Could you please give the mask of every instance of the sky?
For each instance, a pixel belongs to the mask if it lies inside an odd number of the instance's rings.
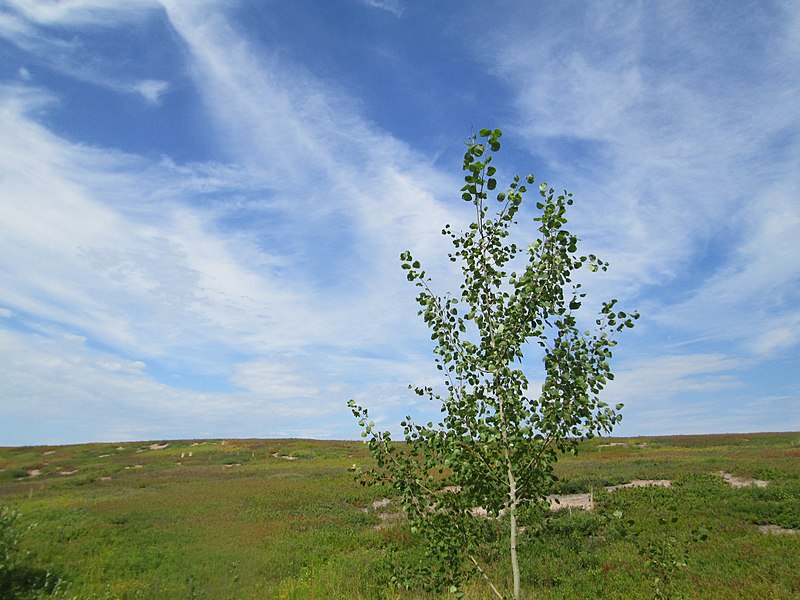
[[[616,434],[623,436],[800,430],[800,3],[789,1],[418,2],[411,0],[0,0],[0,445],[206,438],[277,438],[357,439],[360,431],[346,404],[351,397],[368,406],[379,426],[396,431],[406,413],[424,422],[439,415],[438,407],[408,391],[408,385],[438,385],[431,342],[397,257],[407,249],[423,262],[438,292],[459,290],[442,225],[466,226],[472,215],[460,196],[464,141],[481,127],[502,128],[504,145],[496,159],[501,183],[528,173],[576,196],[569,224],[584,249],[610,262],[609,272],[585,279],[594,302],[612,297],[643,316],[620,340],[612,365],[616,377],[602,399],[626,404]],[[536,235],[532,212],[523,212],[517,236],[528,242]],[[539,356],[531,353],[529,366],[534,387]]]

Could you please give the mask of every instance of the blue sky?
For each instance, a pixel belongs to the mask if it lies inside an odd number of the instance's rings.
[[[345,403],[352,396],[370,407],[380,423],[391,428],[408,412],[425,420],[439,410],[408,392],[407,384],[437,383],[430,342],[397,256],[408,248],[425,263],[439,290],[458,289],[440,227],[470,219],[459,193],[463,142],[475,127],[501,127],[506,144],[497,159],[504,177],[529,173],[577,196],[570,226],[588,250],[611,262],[611,271],[586,282],[595,299],[614,297],[643,316],[617,349],[607,401],[626,403],[618,435],[800,430],[800,8],[796,2],[414,2],[407,0],[160,1],[156,0],[3,0],[0,11],[0,445],[213,437],[273,437],[356,438],[359,433]],[[520,224],[521,240],[536,230],[526,218]]]

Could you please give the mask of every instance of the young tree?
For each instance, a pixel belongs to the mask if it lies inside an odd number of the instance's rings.
[[[427,541],[427,559],[414,576],[432,588],[449,587],[454,593],[469,576],[480,572],[499,599],[505,597],[487,575],[481,552],[488,541],[506,536],[515,600],[521,598],[518,541],[522,526],[533,527],[543,518],[545,502],[553,481],[552,469],[559,452],[575,452],[579,440],[609,431],[620,419],[621,404],[611,409],[597,397],[612,375],[609,363],[615,343],[612,334],[633,326],[638,314],[616,310],[616,299],[603,303],[593,331],[580,329],[576,316],[585,295],[572,275],[580,269],[606,271],[608,264],[593,255],[578,255],[578,238],[565,229],[567,207],[574,202],[571,194],[558,195],[544,183],[538,188],[541,198],[536,204],[539,236],[531,245],[522,248],[508,239],[533,176],[515,177],[506,190],[498,194],[492,155],[500,149],[501,130],[483,129],[468,141],[463,165],[466,175],[461,198],[474,206],[475,218],[466,231],[457,233],[447,224],[441,232],[452,239],[451,261],[460,263],[463,276],[459,297],[435,295],[425,271],[407,250],[400,257],[408,279],[418,287],[419,313],[431,330],[437,367],[444,375],[443,394],[431,387],[414,387],[416,393],[440,403],[443,416],[438,424],[417,425],[409,416],[402,423],[406,444],[393,444],[389,432],[377,431],[366,410],[351,400],[349,404],[361,427],[377,466],[362,473],[362,482],[390,484],[399,497],[413,530]],[[542,356],[544,377],[541,387],[532,391],[522,366],[524,353],[535,350]]]

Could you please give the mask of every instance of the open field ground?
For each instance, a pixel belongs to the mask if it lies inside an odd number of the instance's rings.
[[[0,504],[20,511],[19,529],[36,522],[19,544],[26,555],[14,577],[62,579],[52,597],[101,599],[394,598],[440,597],[391,587],[392,561],[411,565],[423,555],[418,541],[404,530],[401,516],[380,488],[361,488],[347,468],[370,461],[361,443],[290,440],[192,440],[51,447],[0,448]],[[565,456],[558,464],[556,490],[565,508],[582,493],[593,505],[592,512],[568,507],[554,513],[543,530],[526,532],[521,541],[523,588],[533,598],[653,598],[655,576],[672,578],[670,594],[698,598],[800,598],[800,433],[777,433],[593,440],[583,443],[578,457]],[[505,563],[494,561],[491,543],[484,558],[496,579],[509,578]],[[635,480],[664,480],[665,485],[605,489]],[[468,597],[489,598],[489,591],[476,579],[468,590]],[[507,543],[499,538],[494,549]]]

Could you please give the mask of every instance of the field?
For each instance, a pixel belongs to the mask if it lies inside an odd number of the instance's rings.
[[[22,533],[18,566],[5,578],[50,586],[28,597],[108,599],[387,598],[446,597],[401,589],[391,583],[393,564],[411,564],[423,556],[419,543],[403,526],[402,517],[380,488],[364,488],[354,482],[349,466],[370,462],[365,447],[357,442],[286,440],[199,440],[41,447],[0,448],[0,503],[21,513],[14,527]],[[523,588],[530,598],[652,598],[656,596],[706,598],[799,598],[800,590],[800,433],[772,433],[592,440],[583,443],[578,457],[566,456],[558,464],[555,494],[590,494],[593,511],[561,508],[541,530],[525,532],[521,541]],[[494,559],[491,546],[484,557],[493,576],[502,581],[509,577],[506,562]],[[604,488],[634,480],[669,480],[671,487]],[[476,578],[466,591],[469,598],[490,598],[488,589]],[[743,478],[740,488],[723,479],[722,472]],[[762,488],[746,479],[763,480]]]

